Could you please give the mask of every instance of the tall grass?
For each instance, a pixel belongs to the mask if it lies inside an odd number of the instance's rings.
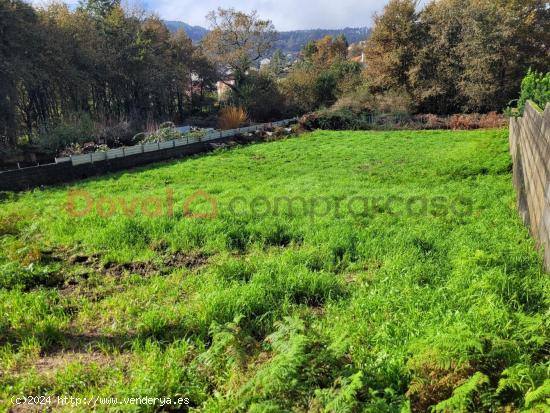
[[[229,106],[220,110],[218,121],[219,128],[225,130],[238,128],[246,122],[248,118],[248,115],[245,109],[241,107]]]

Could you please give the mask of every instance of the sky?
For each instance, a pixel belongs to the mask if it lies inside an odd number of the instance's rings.
[[[372,17],[375,12],[382,10],[387,0],[249,0],[244,1],[226,0],[143,0],[142,4],[150,11],[154,11],[166,20],[179,20],[194,25],[206,26],[205,17],[208,12],[219,7],[226,8],[230,7],[247,12],[257,9],[259,16],[272,20],[276,28],[280,31],[317,28],[334,29],[349,27],[357,27],[370,26],[372,22]]]
[[[123,0],[123,3],[140,6],[166,20],[176,20],[183,21],[192,25],[206,26],[205,16],[210,11],[220,7],[227,8],[231,7],[243,11],[257,10],[260,17],[272,20],[279,31],[320,28],[327,29],[340,29],[346,27],[356,27],[371,26],[373,14],[382,10],[388,0],[245,0],[241,1],[229,0]],[[38,5],[48,2],[50,0],[29,0]],[[65,0],[70,4],[78,3],[78,0]]]

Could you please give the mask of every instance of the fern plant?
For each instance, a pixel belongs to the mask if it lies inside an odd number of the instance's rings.
[[[489,383],[489,378],[481,372],[477,372],[465,382],[454,390],[451,397],[439,403],[433,408],[433,412],[438,413],[461,412],[467,412],[469,407],[471,404],[473,396],[479,391],[481,387]]]
[[[528,392],[525,396],[525,407],[529,408],[528,412],[532,413],[539,412],[546,412],[550,411],[550,379],[546,379],[542,385],[537,388],[533,390]]]

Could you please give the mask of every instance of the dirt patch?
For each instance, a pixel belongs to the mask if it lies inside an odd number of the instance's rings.
[[[63,368],[67,365],[75,362],[79,362],[86,365],[93,364],[100,366],[107,366],[113,362],[114,358],[101,352],[78,352],[70,351],[68,352],[63,352],[49,355],[45,355],[39,358],[33,365],[39,374],[44,375],[51,375]]]
[[[99,259],[99,254],[86,255],[76,254],[69,257],[68,262],[73,265],[80,264],[87,264],[96,263]]]
[[[21,404],[17,405],[13,404],[9,409],[8,412],[11,413],[20,413],[39,412],[43,412],[44,410],[44,406],[35,405],[29,404]],[[0,400],[1,403],[3,401],[1,400]]]
[[[108,263],[104,265],[102,269],[104,273],[114,276],[121,276],[126,273],[136,274],[142,276],[154,275],[159,273],[159,269],[158,266],[151,262],[134,262],[130,263],[126,263],[122,264],[116,263]]]
[[[208,261],[208,255],[197,251],[179,251],[172,253],[167,252],[162,248],[163,252],[161,253],[162,259],[160,262],[147,261],[124,263],[108,262],[103,264],[100,254],[87,255],[79,253],[71,255],[65,254],[62,260],[73,266],[83,268],[84,272],[77,274],[80,277],[86,279],[93,272],[116,277],[120,277],[126,274],[134,274],[146,277],[147,276],[169,274],[173,269],[182,268],[186,268],[192,270],[204,266]],[[65,286],[67,293],[75,293],[77,281],[72,282]]]
[[[86,282],[80,283],[76,280],[71,280],[71,282],[67,284],[60,290],[60,294],[66,297],[84,297],[91,302],[97,302],[102,300],[105,298],[114,294],[123,292],[125,289],[125,285],[114,285],[107,288],[103,286],[100,288],[86,284]],[[78,312],[78,308],[74,307],[66,306],[64,311],[70,314],[75,314]]]
[[[203,266],[207,264],[209,258],[206,254],[199,252],[176,252],[166,259],[165,264],[167,267],[174,268],[179,268],[184,267],[188,269],[195,269]]]

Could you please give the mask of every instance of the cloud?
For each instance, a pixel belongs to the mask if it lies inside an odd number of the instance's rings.
[[[220,0],[145,0],[142,5],[148,10],[154,12],[164,19],[169,20],[179,20],[195,25],[206,25],[205,16],[211,10],[221,7],[226,8],[230,7],[248,12],[256,9],[261,17],[271,19],[278,30],[290,30],[320,28],[330,29],[335,28],[371,26],[373,14],[382,10],[387,0],[358,1],[354,0],[302,0],[298,2],[294,0],[256,0],[242,1]]]

